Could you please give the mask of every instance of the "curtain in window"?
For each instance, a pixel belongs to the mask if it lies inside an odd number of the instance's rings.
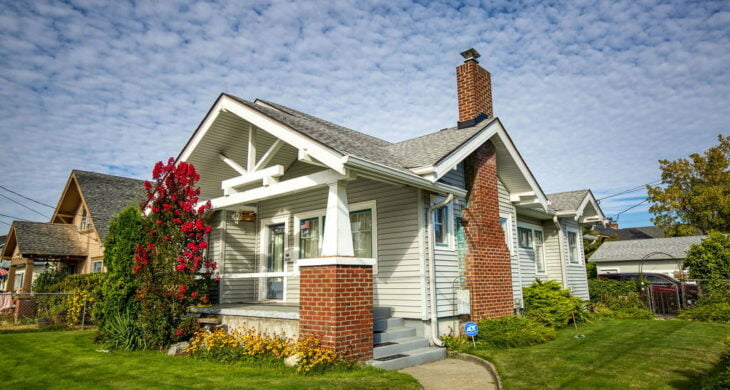
[[[350,214],[351,229],[354,253],[355,257],[373,258],[372,247],[372,213],[370,209],[366,210],[356,211]]]

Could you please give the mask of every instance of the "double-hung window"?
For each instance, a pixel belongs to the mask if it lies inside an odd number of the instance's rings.
[[[350,205],[350,223],[354,253],[355,257],[374,258],[376,249],[375,240],[376,225],[375,216],[375,203],[372,201]],[[321,246],[324,235],[324,228],[326,219],[324,210],[307,213],[295,217],[298,221],[298,258],[302,259],[319,257],[321,254]]]
[[[97,273],[102,272],[103,268],[103,261],[93,261],[92,264],[92,273]]]
[[[544,250],[544,235],[542,230],[521,226],[518,229],[518,242],[521,249],[531,251],[535,265],[536,274],[542,274],[546,273],[546,260]]]
[[[79,231],[86,231],[90,229],[91,229],[89,218],[89,216],[84,206],[82,206],[81,209],[82,213],[81,215],[80,222]]]
[[[444,249],[453,249],[454,241],[454,229],[455,223],[453,220],[453,202],[444,206],[437,208],[432,211],[431,219],[433,227],[434,237],[434,242],[437,247],[447,247]],[[431,198],[432,204],[439,203],[445,199],[442,197],[434,197]]]
[[[577,232],[572,231],[568,231],[567,236],[569,252],[569,260],[571,264],[579,264],[578,241]]]
[[[511,255],[513,250],[512,234],[511,219],[509,214],[500,214],[500,227],[502,228],[506,245]]]

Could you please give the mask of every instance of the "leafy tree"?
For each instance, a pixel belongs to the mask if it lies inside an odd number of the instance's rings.
[[[684,267],[689,269],[690,277],[698,279],[708,279],[707,288],[709,293],[727,295],[728,291],[728,285],[726,280],[730,279],[730,235],[717,232],[711,232],[708,238],[703,239],[701,244],[694,244],[687,253],[687,257],[684,263]]]
[[[100,338],[106,338],[112,319],[122,315],[126,315],[135,320],[139,313],[140,307],[134,296],[138,287],[136,279],[132,272],[137,244],[145,238],[142,224],[143,218],[139,206],[128,206],[118,214],[110,221],[109,232],[104,242],[105,254],[105,264],[108,276],[102,286],[102,298],[97,304],[96,311],[97,315],[96,319]]]
[[[681,158],[675,161],[659,160],[662,173],[662,186],[648,186],[648,199],[652,204],[648,210],[654,215],[652,222],[665,230],[667,236],[695,235],[697,228],[704,233],[714,230],[729,233],[730,226],[730,138],[718,135],[719,144],[710,148],[702,155],[696,153],[690,155],[689,159]]]

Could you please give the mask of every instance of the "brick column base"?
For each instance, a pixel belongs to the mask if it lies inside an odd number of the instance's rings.
[[[466,256],[466,275],[471,297],[471,317],[475,322],[485,318],[501,317],[513,314],[514,306],[512,288],[511,259],[500,224],[498,189],[498,182],[495,147],[488,141],[466,159],[466,182],[469,193],[468,203],[463,213],[464,229],[468,243],[468,250]]]
[[[363,361],[373,358],[373,289],[372,266],[368,265],[322,265],[302,266],[300,274],[300,296],[299,329],[300,337],[315,336],[321,340],[323,346],[331,348],[346,359]]]

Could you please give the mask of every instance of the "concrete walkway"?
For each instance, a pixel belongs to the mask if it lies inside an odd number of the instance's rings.
[[[497,389],[496,380],[486,368],[478,364],[467,361],[450,358],[417,366],[409,367],[399,371],[412,375],[419,381],[425,390],[440,390],[469,389],[492,390]]]

